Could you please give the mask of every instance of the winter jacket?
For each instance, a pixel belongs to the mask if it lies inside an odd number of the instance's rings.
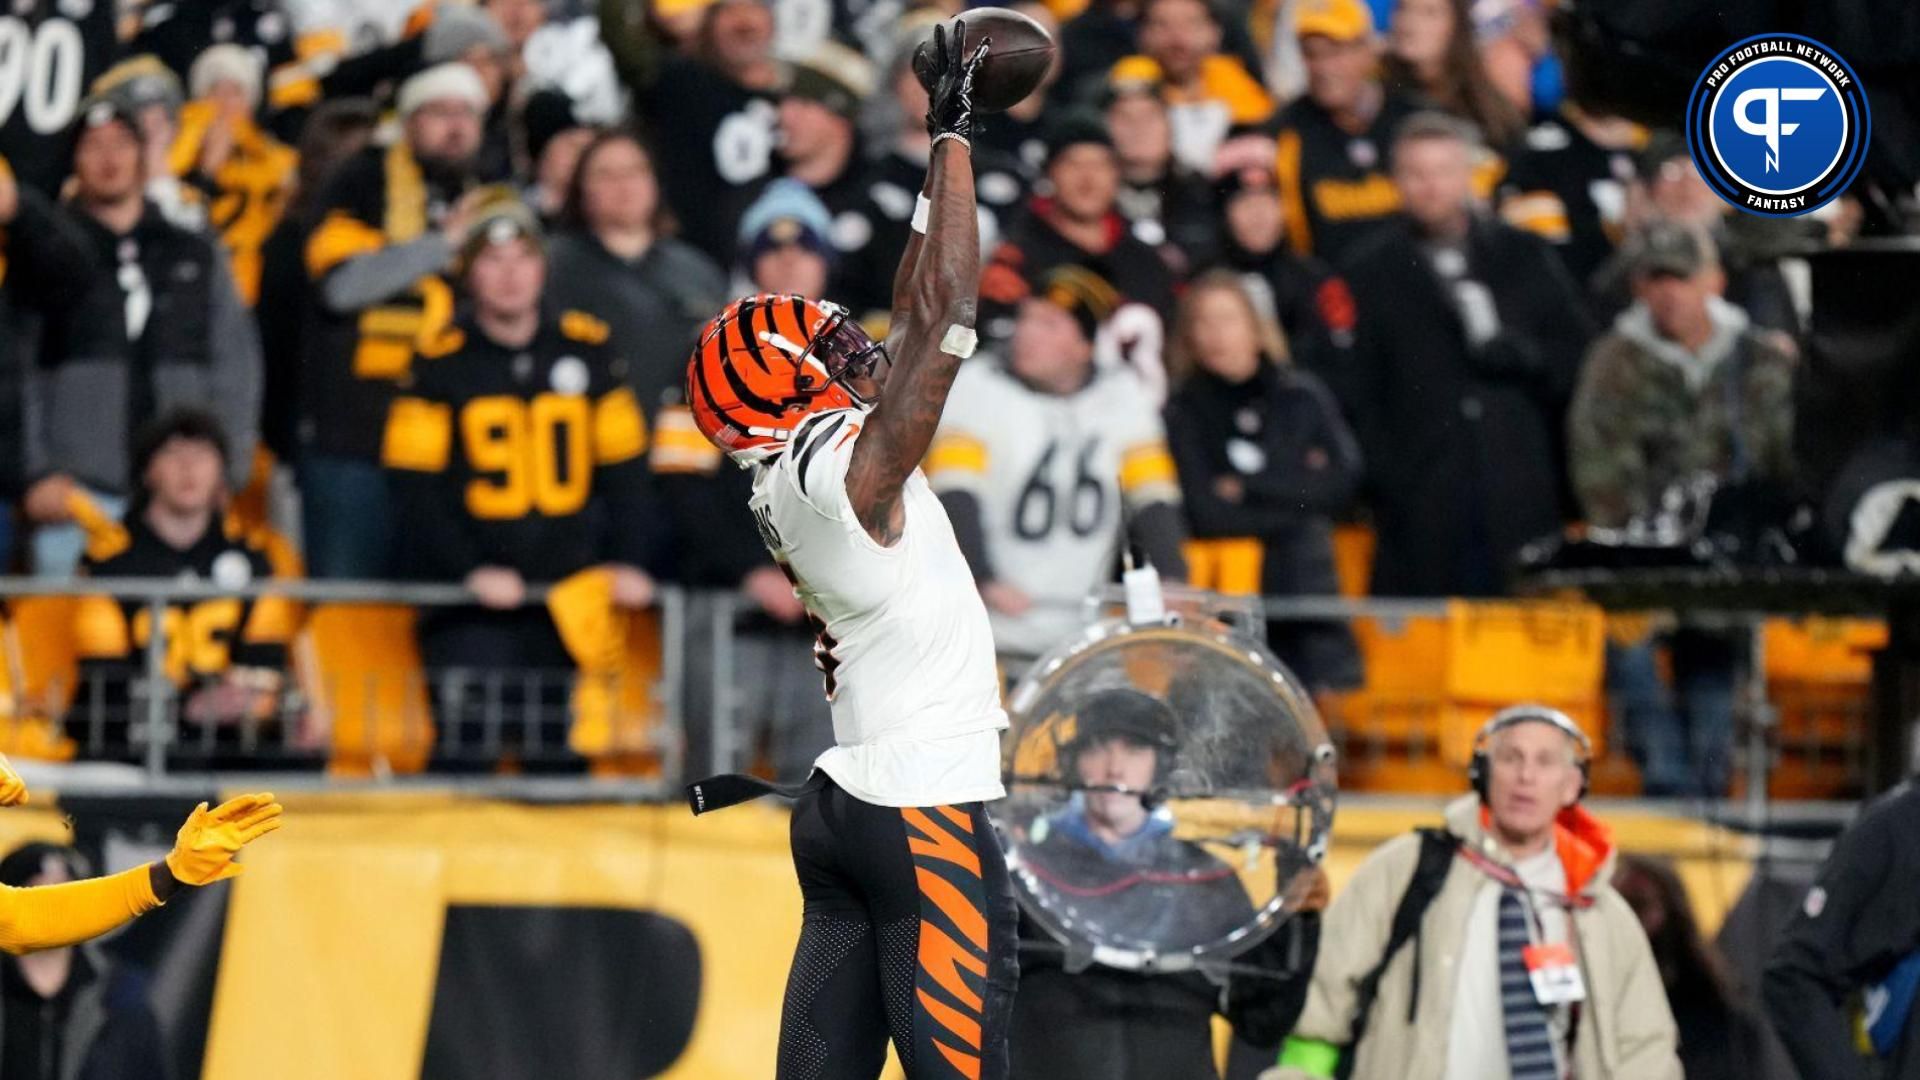
[[[1340,592],[1333,555],[1332,520],[1350,505],[1361,479],[1360,450],[1325,385],[1309,372],[1268,362],[1247,382],[1236,386],[1202,370],[1184,381],[1172,395],[1164,412],[1169,443],[1181,482],[1184,508],[1197,557],[1188,561],[1196,582],[1224,591],[1241,591],[1248,585],[1264,596],[1333,596]],[[1275,620],[1268,625],[1269,644],[1309,688],[1349,688],[1361,682],[1360,660],[1354,640],[1344,623],[1309,623]],[[1258,547],[1257,578],[1250,583],[1229,569],[1232,548],[1245,548]],[[1221,477],[1238,478],[1245,492],[1238,500],[1223,499],[1214,484]],[[1197,575],[1211,548],[1220,565],[1204,579]]]
[[[1787,484],[1793,465],[1792,430],[1795,351],[1779,334],[1754,332],[1740,309],[1714,296],[1708,308],[1715,332],[1697,354],[1658,334],[1646,305],[1635,302],[1590,349],[1568,417],[1571,479],[1590,524],[1616,528],[1658,510],[1665,490],[1703,472],[1727,483],[1761,479]]]
[[[612,350],[627,361],[627,377],[649,419],[657,414],[665,394],[684,388],[689,353],[703,324],[718,313],[728,300],[725,277],[720,268],[692,246],[672,238],[657,238],[645,253],[631,262],[613,253],[588,231],[568,231],[554,238],[549,249],[548,299],[555,307],[586,312],[610,325]]]
[[[1389,224],[1345,271],[1357,305],[1356,340],[1348,373],[1330,381],[1354,425],[1367,461],[1369,494],[1378,536],[1372,592],[1401,596],[1496,595],[1503,592],[1510,562],[1523,544],[1558,530],[1571,506],[1564,483],[1563,419],[1590,333],[1578,294],[1552,250],[1537,237],[1494,221],[1475,221],[1464,245],[1465,264],[1460,281],[1450,287],[1411,225],[1403,220]],[[1476,342],[1469,336],[1462,284],[1481,285],[1497,324],[1492,337]]]
[[[86,236],[75,222],[37,189],[21,184],[15,218],[0,229],[0,497],[16,495],[26,481],[25,425],[34,354],[46,321],[57,319],[87,292],[96,272]],[[9,167],[5,158],[0,156],[0,171]]]
[[[236,291],[226,255],[211,238],[174,226],[149,202],[141,219],[123,236],[83,213],[69,215],[89,243],[93,264],[86,293],[60,315],[49,319],[29,397],[28,462],[31,478],[64,472],[96,489],[120,494],[130,491],[129,439],[138,426],[177,407],[207,408],[220,419],[228,441],[227,479],[235,491],[246,486],[257,432],[262,374],[260,339],[252,317]]]
[[[1843,835],[1775,948],[1765,974],[1765,999],[1775,1028],[1804,1080],[1862,1080],[1875,1075],[1891,1080],[1920,1079],[1920,1006],[1909,1003],[1903,1031],[1882,1071],[1875,1074],[1854,1050],[1854,1027],[1846,1004],[1854,992],[1884,980],[1897,965],[1920,951],[1920,843],[1920,784],[1910,780],[1866,807],[1850,831]]]
[[[1591,902],[1572,911],[1572,935],[1588,996],[1574,1034],[1572,1074],[1578,1080],[1681,1080],[1676,1027],[1651,949],[1635,913],[1611,885],[1616,852],[1607,828],[1577,805],[1561,813],[1554,842],[1568,875],[1569,892]],[[1455,977],[1470,915],[1481,888],[1499,886],[1464,856],[1456,857],[1417,934],[1386,968],[1365,1034],[1355,1049],[1354,1080],[1440,1080],[1447,1065],[1452,1010],[1458,1005]],[[1293,1038],[1340,1046],[1349,1039],[1357,981],[1381,959],[1393,914],[1413,874],[1421,846],[1416,834],[1395,839],[1371,854],[1325,913],[1312,985]],[[1445,826],[1468,848],[1499,864],[1512,865],[1508,854],[1487,835],[1479,799],[1468,795],[1448,805]],[[1287,1080],[1311,1074],[1284,1067],[1267,1075]],[[1418,972],[1418,1001],[1410,1001]]]
[[[101,950],[89,944],[75,947],[72,970],[63,992],[26,1015],[37,1020],[7,1015],[9,1008],[35,1008],[13,958],[0,959],[7,969],[0,976],[5,992],[0,994],[0,1064],[15,1058],[2,1036],[9,1031],[24,1037],[37,1035],[38,1053],[28,1052],[29,1064],[19,1080],[163,1080],[171,1075],[159,1025],[148,999],[149,981],[141,974],[113,964]],[[17,1080],[10,1069],[6,1080]]]

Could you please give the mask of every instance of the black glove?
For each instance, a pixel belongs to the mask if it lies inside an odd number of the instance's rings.
[[[950,35],[940,26],[935,27],[930,49],[925,44],[916,52],[915,73],[930,98],[926,119],[929,135],[937,139],[944,134],[952,134],[970,142],[973,126],[971,94],[976,71],[987,55],[991,40],[983,38],[970,56],[965,56],[966,30],[964,19],[955,19]]]

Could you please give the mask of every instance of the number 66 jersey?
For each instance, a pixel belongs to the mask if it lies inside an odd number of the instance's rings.
[[[918,469],[902,485],[904,528],[894,545],[882,545],[861,525],[846,493],[845,477],[867,417],[855,409],[841,409],[809,417],[795,430],[788,448],[765,464],[756,465],[750,508],[770,553],[794,582],[816,634],[815,658],[825,677],[836,742],[815,764],[863,803],[909,808],[1001,798],[999,731],[1006,727],[987,614],[945,511]]]
[[[1054,647],[1082,625],[1080,606],[1090,590],[1111,580],[1126,517],[1155,502],[1179,504],[1179,490],[1161,419],[1148,392],[1131,370],[1097,367],[1091,381],[1074,393],[1058,394],[1035,389],[992,360],[975,360],[960,369],[925,467],[936,492],[971,494],[978,502],[988,567],[980,575],[1017,588],[1035,605],[1021,615],[992,612],[994,637],[999,650],[1032,658]]]

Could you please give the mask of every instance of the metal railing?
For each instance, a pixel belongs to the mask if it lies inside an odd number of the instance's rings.
[[[401,604],[429,617],[450,609],[475,610],[473,595],[458,585],[275,580],[231,589],[192,579],[0,579],[0,600],[13,607],[30,598],[108,596],[136,610],[150,629],[137,666],[118,672],[33,677],[34,653],[48,643],[24,639],[33,628],[13,619],[7,656],[9,700],[0,703],[0,735],[18,757],[34,729],[78,762],[117,762],[138,770],[140,782],[153,787],[205,776],[277,771],[282,786],[362,781],[562,792],[579,787],[580,778],[537,774],[593,770],[592,791],[621,798],[673,795],[681,779],[771,761],[776,771],[800,768],[832,737],[804,640],[791,631],[773,638],[741,628],[751,602],[733,592],[662,587],[657,605],[658,655],[653,670],[580,675],[575,671],[507,666],[432,670],[411,663],[343,670],[310,635],[302,638],[269,705],[212,723],[195,713],[193,691],[169,675],[168,609],[219,598],[281,599],[307,605],[310,618],[325,608]],[[1806,700],[1772,700],[1758,633],[1735,713],[1741,729],[1736,765],[1747,778],[1749,813],[1762,815],[1771,772],[1783,755],[1830,764],[1851,788],[1864,773],[1867,753],[1864,701],[1849,689],[1808,687]],[[1370,692],[1323,697],[1331,733],[1345,760],[1359,766],[1387,761],[1455,765],[1434,734],[1459,707],[1439,691]],[[1371,621],[1390,626],[1448,617],[1446,600],[1267,598],[1260,616],[1269,621]],[[812,712],[787,722],[802,753],[788,762],[752,742],[768,728],[764,683],[811,684],[788,697],[810,699]],[[596,697],[611,726],[586,754],[578,753],[582,695]],[[1624,746],[1617,718],[1603,719],[1608,746]],[[1725,623],[1757,628],[1764,616],[1750,612]],[[1783,705],[1802,722],[1791,732],[1778,723]],[[547,590],[531,588],[526,603],[544,603]]]

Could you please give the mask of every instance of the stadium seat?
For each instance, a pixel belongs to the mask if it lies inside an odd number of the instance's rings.
[[[1858,795],[1864,775],[1866,750],[1870,737],[1872,652],[1887,644],[1887,626],[1878,620],[1809,618],[1803,620],[1769,619],[1764,627],[1764,659],[1768,697],[1776,712],[1778,757],[1772,787],[1776,798],[1831,798]]]
[[[1335,527],[1333,538],[1333,548],[1335,567],[1341,595],[1354,598],[1367,596],[1376,541],[1376,537],[1371,527],[1363,524],[1342,524]]]
[[[72,700],[78,676],[78,654],[74,620],[76,598],[63,596],[21,597],[10,604],[6,626],[8,662],[18,672],[17,694],[27,710],[52,717],[61,715]]]
[[[20,636],[11,617],[0,617],[0,694],[0,752],[20,758],[55,761],[71,760],[76,749],[62,732],[57,721],[58,711],[49,710],[43,692],[36,692],[29,678]],[[71,682],[69,678],[64,684],[70,693]]]
[[[1325,698],[1329,721],[1343,738],[1342,783],[1355,789],[1434,793],[1458,790],[1474,734],[1495,711],[1520,701],[1539,701],[1564,710],[1595,740],[1596,755],[1604,751],[1604,617],[1595,607],[1560,603],[1505,603],[1452,601],[1443,617],[1394,620],[1359,618],[1353,626],[1366,666],[1366,685],[1359,690]]]
[[[595,776],[652,778],[663,774],[670,742],[678,734],[663,729],[667,716],[658,695],[663,667],[663,628],[657,608],[624,614],[626,622],[624,666],[618,674],[618,705],[613,714],[609,751],[594,757],[589,771]]]
[[[433,744],[433,728],[424,672],[414,636],[415,611],[401,605],[322,605],[313,610],[296,647],[296,666],[311,701],[315,721],[327,733],[331,749],[328,770],[334,776],[362,777],[376,774],[419,772],[424,768]]]
[[[1604,751],[1603,681],[1605,657],[1605,616],[1596,606],[1553,602],[1517,603],[1452,601],[1448,603],[1445,695],[1452,707],[1441,744],[1447,759],[1463,763],[1470,754],[1473,737],[1485,720],[1499,709],[1518,702],[1541,702],[1566,711],[1593,740],[1596,755]]]

